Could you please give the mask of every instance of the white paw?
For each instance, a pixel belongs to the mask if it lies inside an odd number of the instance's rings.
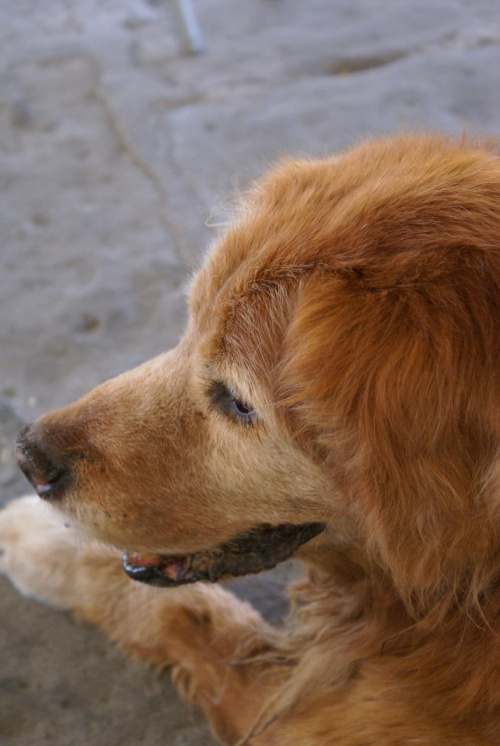
[[[60,607],[69,607],[74,604],[76,595],[75,582],[75,566],[78,560],[79,548],[76,532],[65,527],[54,511],[35,496],[29,496],[12,501],[0,513],[0,572],[8,576],[14,585],[24,594]]]

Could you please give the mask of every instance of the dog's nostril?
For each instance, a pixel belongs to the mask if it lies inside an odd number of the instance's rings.
[[[21,430],[16,441],[15,458],[18,466],[33,486],[38,495],[45,499],[52,499],[56,497],[60,497],[67,482],[68,471],[58,463],[56,464],[53,458],[49,456],[47,450],[42,441],[36,426],[28,426]]]
[[[66,474],[64,471],[58,471],[51,474],[50,479],[42,479],[38,476],[32,473],[30,479],[37,493],[40,497],[48,499],[55,496],[56,488],[60,487]]]

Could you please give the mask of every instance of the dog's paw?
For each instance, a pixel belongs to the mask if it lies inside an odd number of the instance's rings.
[[[79,545],[75,530],[66,527],[56,514],[37,497],[28,496],[15,500],[7,505],[0,513],[0,572],[8,576],[14,585],[24,594],[56,606],[66,608],[73,606],[77,600],[78,591],[75,585],[75,568],[78,561]]]

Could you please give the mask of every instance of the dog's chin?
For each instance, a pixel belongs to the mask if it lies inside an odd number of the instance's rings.
[[[270,569],[288,558],[303,544],[315,537],[325,529],[325,523],[306,523],[297,525],[293,524],[283,524],[276,526],[262,524],[210,549],[186,555],[149,555],[126,552],[123,557],[123,566],[126,573],[134,580],[160,587],[173,587],[202,580],[214,582],[225,576],[237,577]]]

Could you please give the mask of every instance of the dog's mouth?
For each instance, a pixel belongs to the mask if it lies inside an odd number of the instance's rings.
[[[123,556],[123,566],[125,571],[132,579],[156,586],[173,587],[202,580],[215,582],[224,576],[239,576],[256,573],[271,568],[288,558],[303,544],[315,537],[325,529],[325,523],[306,523],[301,525],[285,524],[275,526],[263,524],[238,535],[234,539],[207,550],[185,555],[143,555],[125,552]]]

